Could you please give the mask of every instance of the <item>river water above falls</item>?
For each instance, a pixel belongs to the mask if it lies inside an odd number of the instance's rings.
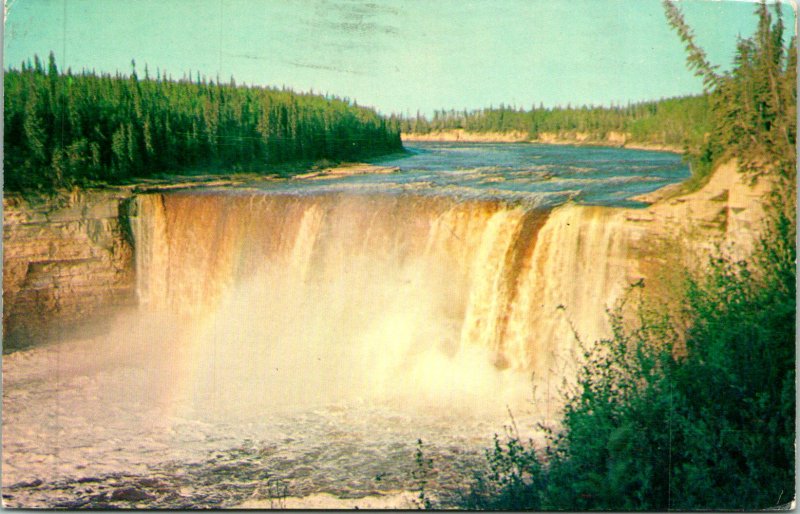
[[[461,197],[518,200],[544,207],[552,207],[571,200],[584,204],[637,207],[643,205],[630,198],[687,178],[690,172],[679,156],[670,153],[602,147],[582,147],[518,143],[514,144],[460,143],[415,143],[407,146],[408,154],[397,158],[381,159],[373,162],[378,165],[397,168],[400,173],[364,175],[299,184],[294,181],[268,185],[272,191],[305,192],[364,192],[432,194],[447,194]]]
[[[433,144],[410,145],[411,155],[378,162],[399,169],[394,173],[308,181],[292,180],[250,186],[139,195],[129,213],[136,257],[138,309],[121,313],[107,332],[76,333],[68,342],[15,353],[4,357],[3,492],[7,506],[141,506],[156,507],[282,505],[280,496],[303,497],[320,493],[352,498],[415,490],[414,455],[418,438],[435,464],[427,487],[453,491],[513,413],[520,430],[557,417],[559,386],[574,373],[575,330],[587,341],[608,333],[605,307],[619,297],[632,273],[616,213],[601,205],[636,206],[631,197],[683,179],[689,174],[678,156],[655,152],[543,145]]]

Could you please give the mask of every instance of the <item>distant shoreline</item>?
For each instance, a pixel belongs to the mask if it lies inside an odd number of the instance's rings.
[[[500,132],[469,132],[461,129],[424,133],[401,133],[402,142],[453,142],[476,143],[534,143],[560,145],[612,147],[619,148],[659,151],[681,154],[685,153],[681,147],[671,145],[633,141],[629,141],[629,135],[619,132],[608,132],[604,138],[598,139],[587,133],[575,132],[554,133],[550,132],[542,132],[537,139],[531,139],[528,134],[520,131]]]

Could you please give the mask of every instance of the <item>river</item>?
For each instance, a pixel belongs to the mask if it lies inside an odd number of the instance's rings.
[[[675,154],[610,148],[512,144],[421,143],[407,146],[408,154],[374,161],[397,172],[317,180],[290,180],[222,188],[139,195],[131,220],[136,256],[138,308],[118,313],[110,328],[73,333],[66,342],[13,353],[3,358],[3,495],[6,507],[145,507],[149,508],[385,505],[411,507],[420,482],[415,463],[418,439],[433,464],[425,484],[445,502],[463,486],[494,434],[513,424],[522,435],[537,438],[535,422],[557,422],[560,385],[574,373],[575,331],[588,341],[608,332],[605,308],[620,295],[630,274],[625,243],[615,231],[616,215],[608,206],[638,207],[632,197],[687,178],[688,171]]]

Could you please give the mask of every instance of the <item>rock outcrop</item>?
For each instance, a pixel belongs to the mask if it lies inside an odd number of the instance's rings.
[[[86,322],[134,300],[134,275],[132,263],[132,248],[126,233],[124,207],[130,195],[126,190],[82,191],[49,199],[29,200],[9,194],[3,199],[3,313],[4,347],[6,351],[27,346],[78,322]]]
[[[669,254],[679,259],[681,266],[692,268],[704,264],[710,253],[719,251],[735,259],[745,259],[752,253],[760,235],[765,215],[765,206],[773,186],[766,178],[755,180],[739,171],[736,161],[732,160],[719,166],[705,185],[696,191],[686,194],[674,194],[680,185],[670,186],[636,199],[653,203],[648,208],[626,210],[627,225],[637,243],[636,248],[640,254],[647,255],[655,253]]]

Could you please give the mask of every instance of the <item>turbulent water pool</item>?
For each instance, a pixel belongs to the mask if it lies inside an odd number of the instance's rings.
[[[160,402],[166,376],[165,360],[155,364],[127,355],[119,356],[96,346],[102,342],[74,341],[61,346],[16,354],[5,360],[6,390],[4,401],[4,497],[6,506],[107,508],[117,506],[162,508],[233,507],[249,501],[259,506],[285,506],[285,497],[301,497],[322,492],[353,501],[342,506],[356,506],[360,498],[416,490],[419,482],[413,478],[417,440],[424,440],[423,450],[436,458],[436,475],[431,474],[430,487],[453,487],[464,477],[493,432],[502,429],[503,417],[486,413],[413,411],[400,405],[372,404],[356,401],[263,410],[226,419],[208,418],[204,412],[175,412],[181,401]],[[150,360],[179,358],[150,348],[143,352]],[[414,507],[406,497],[393,501],[392,506]]]
[[[589,339],[607,331],[603,301],[617,297],[629,274],[625,243],[614,230],[617,216],[597,205],[636,206],[631,197],[686,178],[688,171],[676,155],[646,151],[523,144],[428,144],[410,145],[410,155],[378,162],[398,169],[397,173],[308,181],[292,180],[251,187],[141,195],[130,218],[136,256],[138,308],[120,313],[101,330],[66,334],[63,342],[3,356],[3,498],[8,507],[190,507],[381,506],[412,507],[421,481],[415,458],[419,442],[433,466],[425,472],[425,488],[447,504],[468,481],[495,434],[514,421],[521,435],[535,437],[535,422],[557,420],[559,386],[572,372],[576,330]]]

